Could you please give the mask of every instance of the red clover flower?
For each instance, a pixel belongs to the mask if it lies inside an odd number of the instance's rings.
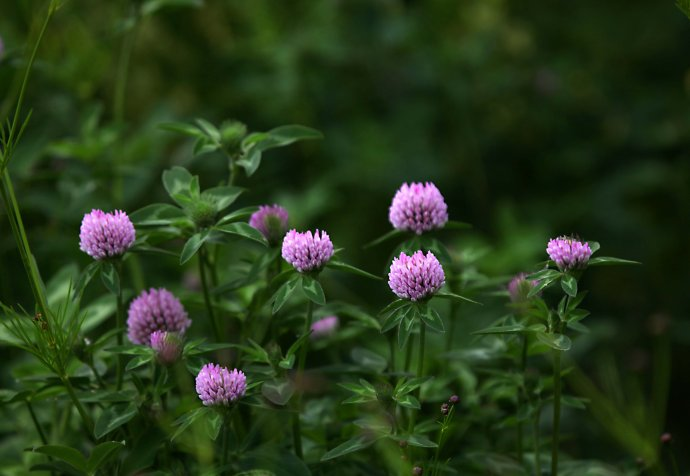
[[[276,245],[280,243],[288,229],[288,214],[287,209],[275,204],[271,206],[266,205],[260,206],[259,210],[251,215],[249,222],[250,226],[260,231],[271,245]]]
[[[282,257],[300,273],[320,270],[328,261],[334,253],[333,245],[328,234],[324,231],[317,230],[313,233],[309,231],[301,233],[293,229],[284,236],[282,247]]]
[[[230,371],[225,367],[215,364],[210,363],[203,366],[196,378],[196,391],[204,406],[227,406],[236,401],[244,395],[246,391],[246,377],[244,373],[236,369]]]
[[[550,239],[546,250],[549,256],[556,264],[560,271],[567,271],[581,269],[585,268],[592,253],[588,243],[579,241],[570,237],[562,236],[555,239]]]
[[[169,291],[163,288],[157,289],[152,288],[148,291],[144,291],[136,298],[132,302],[129,307],[127,323],[129,340],[136,344],[152,345],[151,336],[156,331],[177,332],[181,338],[191,323],[186,311],[178,299]]]
[[[414,183],[410,184],[404,183],[396,193],[389,209],[389,220],[395,229],[411,231],[419,235],[426,231],[443,227],[448,220],[447,206],[438,188],[432,182],[420,183]]]
[[[164,365],[170,365],[176,362],[179,358],[182,352],[182,339],[178,333],[156,330],[150,336],[150,342],[151,346],[155,351],[158,362]]]
[[[432,252],[425,254],[420,249],[411,256],[401,252],[399,257],[394,259],[390,267],[388,284],[393,292],[400,298],[418,301],[431,296],[443,286],[445,279],[443,268]]]
[[[89,213],[84,215],[80,230],[80,249],[96,260],[100,260],[123,255],[132,245],[135,239],[135,230],[131,221],[125,212],[118,210],[111,213],[106,213],[101,210],[94,209]]]

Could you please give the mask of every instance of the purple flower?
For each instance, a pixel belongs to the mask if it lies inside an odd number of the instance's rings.
[[[508,291],[511,302],[516,303],[527,301],[527,297],[532,288],[533,288],[538,284],[538,280],[526,280],[526,273],[519,273],[508,283]]]
[[[389,220],[395,229],[412,231],[419,235],[426,231],[443,227],[448,220],[447,207],[443,197],[437,187],[431,182],[423,183],[413,183],[409,185],[405,182],[396,193],[389,210]]]
[[[157,361],[163,365],[170,365],[176,362],[182,353],[182,339],[178,333],[158,330],[150,334],[150,345],[156,352]]]
[[[286,209],[275,204],[271,206],[266,205],[260,206],[259,210],[251,215],[249,222],[250,226],[260,231],[272,246],[280,243],[288,229],[288,213]]]
[[[339,320],[337,316],[333,315],[332,316],[328,316],[314,322],[311,326],[311,338],[315,339],[327,337],[335,333],[339,325]]]
[[[282,257],[296,269],[300,273],[308,272],[321,269],[328,261],[334,253],[333,245],[328,234],[324,231],[317,230],[313,233],[309,231],[301,233],[293,229],[284,236],[282,247]]]
[[[449,398],[448,403],[452,404],[450,405],[455,405],[459,403],[460,399],[459,396],[454,394]]]
[[[443,269],[437,258],[429,251],[426,255],[420,250],[409,256],[402,252],[398,258],[394,258],[390,268],[388,284],[393,292],[400,298],[416,301],[429,297],[441,288],[445,281],[445,277]]]
[[[123,211],[117,210],[111,213],[105,213],[101,210],[94,209],[89,213],[84,215],[80,230],[80,249],[96,260],[119,256],[125,253],[132,245],[135,239],[135,229],[127,214]]]
[[[151,345],[151,335],[156,331],[175,332],[182,336],[191,324],[186,312],[179,300],[170,292],[163,288],[157,289],[151,288],[148,292],[144,291],[130,303],[127,322],[129,340],[136,344]]]
[[[246,377],[244,373],[235,369],[231,372],[225,367],[215,364],[210,363],[203,366],[196,378],[196,391],[204,406],[209,406],[222,405],[226,406],[244,396],[246,389]]]
[[[563,236],[550,240],[546,250],[549,256],[556,264],[560,271],[566,271],[585,268],[592,253],[588,243],[583,243],[570,237]]]

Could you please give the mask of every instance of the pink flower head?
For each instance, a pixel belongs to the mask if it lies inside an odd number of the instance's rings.
[[[250,226],[260,231],[271,245],[275,245],[281,242],[288,228],[288,213],[286,209],[275,204],[271,206],[266,205],[260,206],[259,210],[251,215],[249,222]]]
[[[328,234],[324,231],[317,230],[313,233],[309,231],[301,233],[293,229],[284,236],[282,247],[282,257],[299,272],[302,273],[319,270],[325,265],[334,253],[333,245]]]
[[[526,273],[519,273],[508,283],[508,291],[511,302],[516,303],[527,301],[527,296],[531,290],[533,288],[538,284],[538,280],[526,280]]]
[[[585,268],[592,253],[588,243],[579,241],[570,237],[563,236],[550,240],[546,250],[551,260],[553,260],[561,271],[567,271]]]
[[[176,362],[179,358],[182,352],[182,339],[178,333],[156,330],[150,336],[150,345],[156,352],[157,361],[163,365],[170,365]]]
[[[136,344],[151,345],[151,335],[156,331],[176,332],[182,337],[191,323],[184,308],[178,299],[170,292],[164,288],[156,289],[152,288],[148,291],[144,291],[130,303],[127,322],[129,340]]]
[[[445,281],[445,277],[443,269],[437,258],[430,251],[425,255],[420,249],[411,256],[401,252],[398,258],[394,258],[390,268],[388,284],[393,292],[400,298],[416,301],[429,297],[441,288]]]
[[[322,338],[330,336],[335,333],[339,325],[339,320],[337,316],[331,315],[318,320],[311,325],[311,339],[317,339]]]
[[[96,260],[100,260],[123,255],[132,245],[135,239],[135,229],[127,214],[123,211],[117,210],[111,213],[105,213],[101,210],[94,209],[89,213],[84,215],[80,230],[80,249]]]
[[[432,182],[420,183],[415,182],[409,185],[405,182],[396,193],[389,209],[389,220],[395,229],[411,231],[419,235],[426,231],[443,227],[448,220],[447,206],[438,188]]]
[[[236,401],[246,393],[246,377],[244,373],[236,369],[230,371],[225,367],[215,364],[210,363],[203,366],[196,378],[196,391],[204,406],[213,406],[220,405],[227,406]]]

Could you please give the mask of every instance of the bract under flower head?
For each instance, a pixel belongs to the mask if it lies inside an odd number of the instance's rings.
[[[443,197],[437,187],[431,182],[415,183],[410,184],[404,183],[396,193],[389,209],[389,220],[395,229],[411,231],[419,235],[426,231],[443,227],[448,220],[447,206]]]
[[[398,257],[394,259],[390,267],[389,278],[388,282],[391,289],[399,298],[418,301],[431,296],[442,287],[445,281],[444,271],[440,263],[433,253],[429,251],[426,255],[420,249],[411,256],[406,255],[403,251]]]
[[[246,391],[246,377],[244,373],[236,369],[230,371],[225,367],[215,364],[210,363],[203,366],[196,378],[196,391],[204,406],[227,406],[236,401],[244,395]]]
[[[320,270],[328,261],[334,253],[334,248],[329,236],[326,232],[317,230],[313,233],[309,231],[301,233],[293,229],[284,236],[282,247],[282,257],[295,268],[298,272],[302,273]]]
[[[118,210],[111,213],[106,213],[101,210],[94,209],[83,217],[80,230],[80,249],[96,260],[121,256],[131,247],[135,240],[135,230],[131,221],[125,212]]]

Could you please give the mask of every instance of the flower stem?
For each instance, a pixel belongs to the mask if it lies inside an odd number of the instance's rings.
[[[541,403],[538,402],[534,417],[533,426],[533,434],[534,456],[535,472],[536,476],[541,476],[542,472],[541,471],[540,444],[540,434],[539,429],[541,410]]]
[[[205,264],[206,260],[205,257],[206,253],[205,246],[202,246],[199,250],[199,255],[198,259],[199,267],[199,271],[203,293],[208,315],[213,329],[214,337],[216,342],[220,342],[222,336],[213,308],[210,296],[206,274]]]
[[[521,388],[518,394],[517,409],[518,418],[522,413],[525,402],[524,394],[525,392],[524,386],[525,378],[525,373],[527,360],[528,342],[527,335],[522,334],[522,349],[520,365],[520,371],[522,378]],[[522,420],[518,419],[517,426],[517,446],[518,460],[521,465],[524,465],[523,433],[523,425]]]
[[[554,394],[554,407],[552,437],[552,448],[551,471],[551,476],[558,476],[559,440],[560,418],[561,392],[561,351],[555,350],[553,362]]]
[[[424,322],[420,322],[419,347],[416,376],[417,378],[421,378],[423,376],[424,364],[425,344],[426,336],[426,325]],[[411,414],[408,428],[410,433],[413,433],[415,424],[416,416],[417,412],[413,409]],[[421,385],[415,391],[416,398],[421,401],[420,399],[421,395]]]
[[[301,437],[301,425],[300,418],[302,398],[301,392],[297,398],[295,413],[293,413],[292,420],[293,444],[296,456],[301,459],[303,459],[303,455]],[[309,340],[306,339],[300,350],[297,375],[299,380],[302,378],[305,366]],[[308,299],[307,308],[307,312],[305,322],[304,335],[309,332],[310,332],[313,318],[313,302]]]
[[[116,337],[118,346],[123,346],[124,310],[122,287],[122,276],[121,269],[122,271],[121,261],[118,260],[114,265],[115,271],[118,277],[119,285],[118,293],[116,295],[116,324],[117,332]],[[119,352],[117,358],[116,381],[116,387],[118,391],[121,390],[123,381],[124,355]]]

